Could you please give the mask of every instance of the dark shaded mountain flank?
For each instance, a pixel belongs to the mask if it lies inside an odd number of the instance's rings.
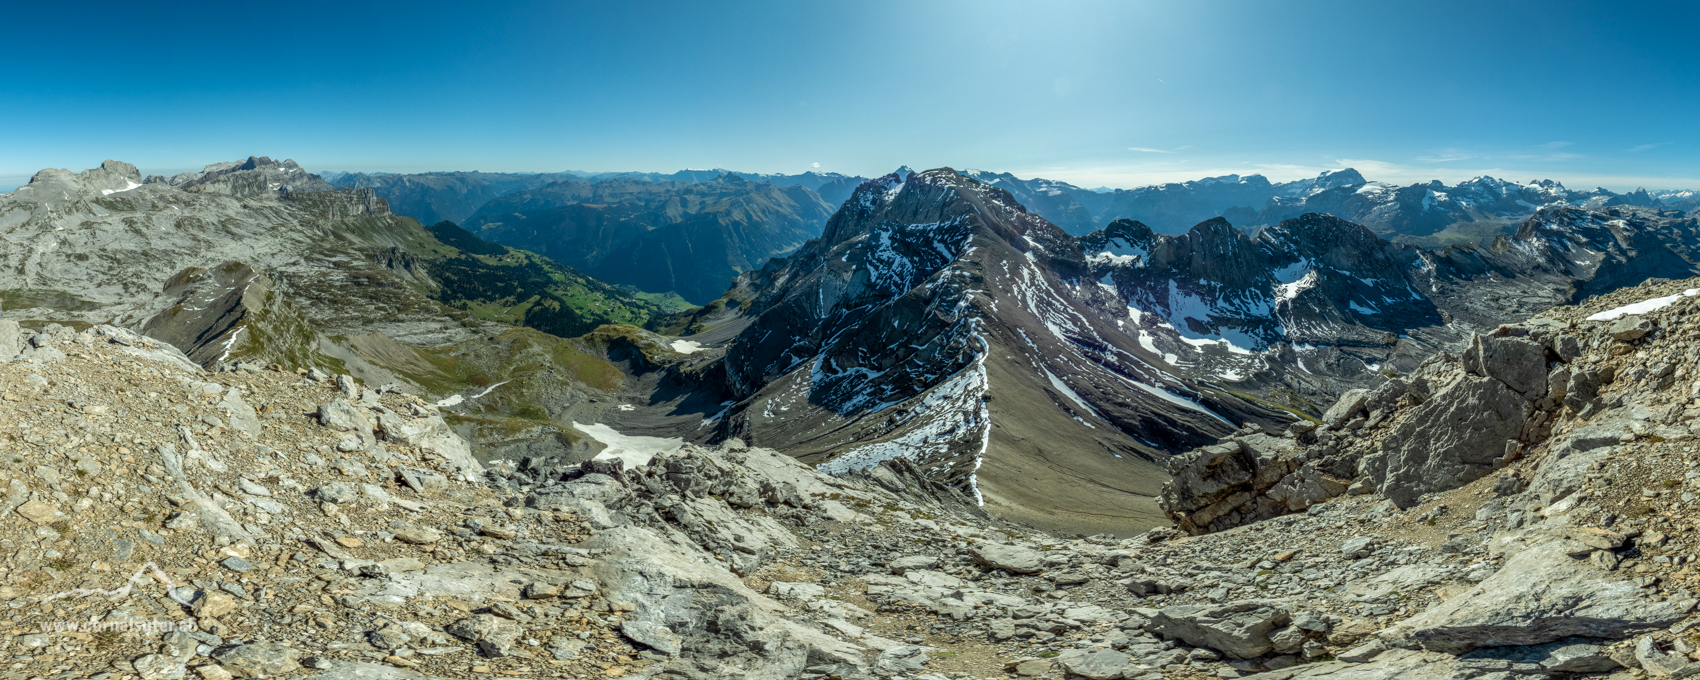
[[[833,209],[811,190],[801,186],[778,187],[729,175],[696,184],[609,180],[597,182],[562,182],[505,195],[485,205],[465,223],[466,228],[484,239],[542,253],[605,280],[655,293],[674,292],[701,303],[716,298],[739,272],[761,267],[769,258],[792,251],[820,231]]]
[[[414,174],[377,174],[355,173],[336,176],[329,184],[338,189],[368,188],[387,201],[397,214],[414,218],[423,224],[432,224],[442,221],[461,222],[490,200],[513,191],[533,188],[557,181],[576,179],[576,175],[564,173],[495,173],[473,172],[434,172]]]
[[[507,248],[481,239],[450,221],[445,220],[431,225],[426,228],[440,241],[449,246],[469,254],[498,256],[507,254]]]

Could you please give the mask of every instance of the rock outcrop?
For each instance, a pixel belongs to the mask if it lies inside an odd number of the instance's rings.
[[[320,338],[302,314],[285,300],[270,277],[244,264],[232,261],[207,269],[191,267],[170,278],[150,308],[163,308],[149,316],[145,310],[133,316],[146,317],[137,330],[143,334],[180,348],[191,360],[212,370],[237,361],[261,365],[278,364],[288,369],[309,368],[325,362],[315,350]]]

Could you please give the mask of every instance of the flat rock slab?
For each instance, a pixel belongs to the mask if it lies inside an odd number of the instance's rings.
[[[1337,661],[1303,664],[1285,669],[1245,676],[1249,680],[1451,680],[1457,662],[1455,657],[1446,654],[1408,650],[1393,650],[1375,657],[1371,662],[1358,664]]]
[[[1394,629],[1429,650],[1461,654],[1480,647],[1538,645],[1573,636],[1617,640],[1640,632],[1664,627],[1684,618],[1697,604],[1691,599],[1657,602],[1650,599],[1646,590],[1568,555],[1575,543],[1560,541],[1532,547],[1510,559],[1498,573],[1464,593],[1399,624]]]
[[[330,670],[308,676],[308,680],[435,680],[436,676],[431,676],[414,671],[389,665],[372,663],[348,662],[350,663],[340,663]]]
[[[1233,658],[1250,659],[1264,655],[1274,648],[1269,634],[1287,624],[1290,618],[1286,609],[1275,603],[1255,600],[1216,605],[1179,605],[1164,608],[1157,613],[1146,627],[1149,632],[1181,640],[1193,646],[1214,649]]]
[[[1114,680],[1121,678],[1131,670],[1131,659],[1127,654],[1110,649],[1098,649],[1085,652],[1077,655],[1066,653],[1058,657],[1063,667],[1069,674],[1092,680]]]
[[[972,554],[976,561],[991,568],[1003,569],[1016,573],[1029,574],[1041,572],[1044,566],[1044,555],[1039,551],[1030,548],[989,543],[982,543],[974,546]]]

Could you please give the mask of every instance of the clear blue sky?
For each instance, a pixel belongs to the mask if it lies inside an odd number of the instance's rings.
[[[94,3],[71,10],[48,2],[9,5],[0,104],[0,190],[44,167],[87,168],[110,156],[161,174],[254,154],[293,158],[312,170],[656,170],[719,167],[768,172],[826,170],[871,176],[901,165],[971,167],[1122,187],[1233,172],[1293,178],[1352,164],[1374,179],[1402,182],[1491,174],[1522,180],[1550,176],[1573,186],[1700,188],[1700,12],[1695,3],[1451,2],[890,2],[858,2],[237,3]]]

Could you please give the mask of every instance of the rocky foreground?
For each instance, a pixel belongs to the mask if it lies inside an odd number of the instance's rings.
[[[208,374],[171,347],[114,327],[24,329],[0,319],[0,450],[0,577],[10,636],[0,637],[0,678],[457,678],[489,675],[526,678],[1280,678],[1686,677],[1699,674],[1694,562],[1700,547],[1689,518],[1700,475],[1693,458],[1700,298],[1669,282],[1644,285],[1499,330],[1371,391],[1349,394],[1322,419],[1277,433],[1250,428],[1175,460],[1163,505],[1178,523],[1131,539],[1054,537],[987,519],[966,499],[898,460],[846,477],[827,476],[769,449],[685,447],[672,455],[599,457],[568,473],[520,459],[479,466],[430,402],[317,371],[296,373],[255,366]],[[1588,317],[1658,297],[1606,320]]]

